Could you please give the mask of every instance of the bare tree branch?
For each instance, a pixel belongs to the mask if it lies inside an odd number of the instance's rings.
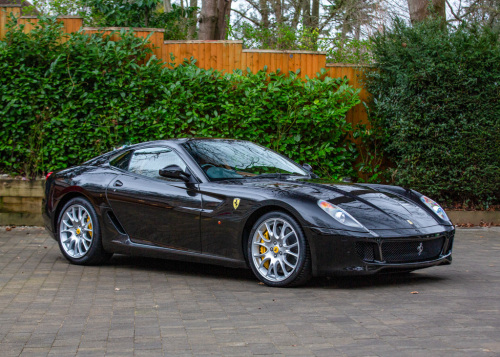
[[[256,26],[260,26],[260,23],[257,21],[249,17],[245,14],[241,12],[238,10],[232,8],[231,11],[232,11],[240,15],[241,17],[246,19],[250,21],[256,25]]]

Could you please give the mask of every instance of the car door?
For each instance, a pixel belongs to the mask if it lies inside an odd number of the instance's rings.
[[[164,178],[159,175],[159,170],[169,165],[178,165],[184,170],[188,170],[186,164],[173,149],[165,146],[155,146],[130,151],[111,161],[111,165],[119,174],[109,185],[107,189],[107,198],[114,213],[132,241],[137,242],[157,245],[170,248],[195,251],[201,251],[200,236],[200,215],[202,202],[201,195],[198,191],[198,184],[187,183],[179,179]]]

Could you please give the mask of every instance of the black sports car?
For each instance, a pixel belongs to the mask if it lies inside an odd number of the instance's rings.
[[[219,139],[176,139],[143,143],[109,152],[79,166],[48,174],[43,209],[45,225],[57,241],[64,256],[73,264],[98,264],[108,259],[115,253],[204,262],[235,267],[250,267],[258,279],[270,286],[288,286],[302,284],[312,276],[336,274],[370,274],[382,271],[408,271],[438,265],[451,264],[454,227],[443,210],[437,203],[415,191],[394,186],[366,184],[330,183],[317,178],[309,165],[301,166],[271,150],[246,141]]]

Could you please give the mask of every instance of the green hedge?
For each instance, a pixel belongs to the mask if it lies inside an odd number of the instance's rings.
[[[305,82],[292,73],[289,77],[264,72],[223,74],[212,70],[204,70],[187,63],[175,68],[163,67],[163,63],[153,57],[145,62],[146,56],[152,52],[144,46],[146,42],[130,33],[122,31],[121,40],[114,42],[108,36],[73,33],[65,43],[61,42],[61,28],[54,19],[44,18],[37,29],[28,34],[12,24],[5,40],[0,43],[0,171],[7,173],[33,175],[77,164],[125,143],[135,143],[150,140],[195,136],[206,137],[229,137],[250,140],[272,148],[300,162],[308,162],[321,174],[336,177],[354,175],[352,165],[356,155],[352,145],[343,139],[351,128],[344,118],[347,111],[359,102],[358,93],[343,79],[315,78]]]
[[[500,202],[500,35],[488,29],[476,26],[444,27],[441,22],[425,22],[411,27],[400,21],[395,21],[393,29],[375,37],[373,49],[378,69],[368,74],[367,88],[374,100],[372,108],[375,127],[381,131],[385,140],[385,148],[394,167],[390,173],[396,184],[411,187],[445,202],[463,203],[467,206],[480,204],[485,207]]]

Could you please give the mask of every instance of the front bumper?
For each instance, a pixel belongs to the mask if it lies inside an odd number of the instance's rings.
[[[452,263],[452,249],[455,230],[453,226],[435,226],[429,228],[414,230],[382,231],[375,231],[378,236],[371,234],[309,227],[305,229],[311,249],[314,276],[333,275],[366,275],[380,272],[403,271],[409,271],[439,265],[447,265]]]

